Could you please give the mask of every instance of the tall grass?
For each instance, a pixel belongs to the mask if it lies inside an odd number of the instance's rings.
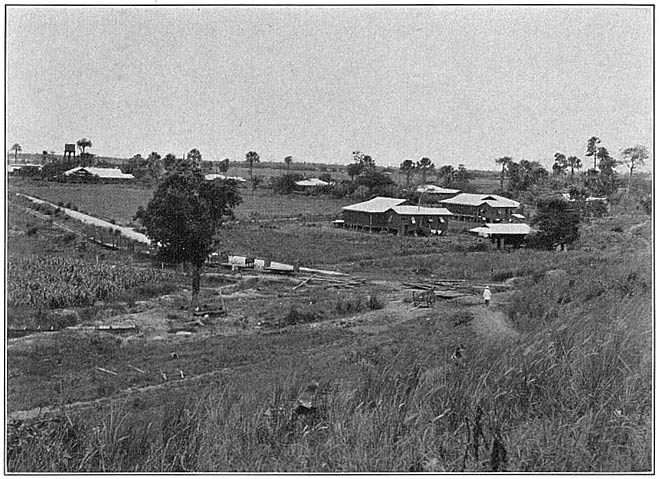
[[[82,418],[59,418],[41,431],[26,433],[32,425],[11,424],[9,428],[8,465],[10,471],[305,471],[332,472],[425,471],[448,472],[471,471],[616,472],[649,471],[652,467],[652,270],[643,257],[627,256],[625,263],[586,256],[573,262],[573,272],[559,275],[537,275],[526,280],[505,309],[521,335],[517,338],[467,347],[463,358],[454,360],[443,354],[421,359],[413,342],[393,356],[383,352],[370,360],[355,361],[356,374],[351,380],[327,377],[321,382],[315,411],[303,417],[292,413],[296,399],[311,376],[303,363],[274,385],[260,388],[256,384],[247,395],[232,381],[149,412],[114,409],[93,426]]]

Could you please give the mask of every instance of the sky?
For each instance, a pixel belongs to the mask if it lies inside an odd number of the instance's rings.
[[[498,169],[494,159],[505,155],[550,164],[556,151],[584,158],[588,137],[597,136],[615,157],[623,148],[639,144],[653,147],[653,13],[651,7],[586,6],[542,7],[502,6],[350,7],[39,7],[6,7],[6,149],[18,141],[25,152],[63,151],[63,146],[86,136],[94,145],[89,151],[100,156],[127,157],[153,152],[181,155],[196,147],[207,160],[244,160],[247,151],[258,151],[262,161],[281,161],[290,154],[295,162],[349,163],[355,150],[371,155],[379,166],[398,166],[405,159],[430,158],[437,166],[465,164],[470,169]]]

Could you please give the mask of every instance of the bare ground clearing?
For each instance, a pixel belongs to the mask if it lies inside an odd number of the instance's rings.
[[[216,336],[266,336],[271,334],[284,335],[294,331],[308,330],[327,331],[339,328],[360,337],[371,337],[376,342],[391,342],[388,334],[406,324],[437,323],[446,323],[453,313],[466,310],[473,313],[473,320],[469,328],[473,335],[491,341],[514,339],[518,333],[508,325],[501,311],[481,306],[479,298],[469,296],[446,301],[438,301],[433,308],[414,307],[411,300],[411,292],[403,287],[401,282],[380,280],[376,282],[385,301],[383,308],[340,317],[329,320],[289,326],[273,331],[264,330],[257,325],[254,318],[248,319],[239,310],[224,317],[204,320],[203,327],[197,325],[198,320],[181,311],[179,305],[187,302],[189,293],[185,291],[167,295],[155,300],[140,302],[137,312],[112,316],[99,320],[95,324],[136,324],[140,329],[140,334],[124,337],[121,342],[139,341],[156,342],[168,350],[176,351],[205,337]],[[197,383],[214,383],[224,375],[233,374],[244,367],[260,368],[257,363],[247,366],[223,367],[219,364],[207,364],[208,370],[194,374],[187,374],[162,366],[169,374],[160,378],[156,371],[144,371],[153,377],[141,386],[132,386],[116,392],[110,396],[64,404],[65,410],[76,411],[117,403],[132,397],[147,395],[174,388],[185,388]],[[8,415],[12,419],[27,419],[58,411],[60,406],[53,405],[12,412]],[[39,335],[12,340],[8,345],[8,354],[33,348],[39,344]],[[255,301],[265,296],[253,287],[225,295],[228,301],[233,295],[247,301]],[[331,355],[340,355],[341,347],[351,348],[352,340],[339,340],[331,343]],[[172,332],[177,327],[188,323],[191,336],[180,336]],[[319,346],[308,347],[298,353],[311,354],[316,350],[328,351],[329,344],[325,343]],[[214,293],[214,288],[206,288],[206,299]],[[283,277],[281,283],[292,284],[291,278]],[[113,371],[113,364],[104,364],[104,368]],[[156,374],[158,383],[149,383]],[[444,350],[456,345],[444,344]],[[240,321],[240,326],[235,325],[236,320]],[[137,368],[145,366],[136,363]]]

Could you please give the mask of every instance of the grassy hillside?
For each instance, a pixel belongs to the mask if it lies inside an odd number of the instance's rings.
[[[95,303],[96,322],[107,316],[145,322],[144,336],[127,339],[109,335],[67,331],[8,343],[8,408],[12,414],[32,408],[51,408],[31,419],[12,419],[8,425],[8,467],[9,471],[90,472],[164,471],[412,472],[508,471],[531,472],[646,472],[652,469],[653,278],[651,217],[629,213],[582,224],[580,240],[565,253],[518,250],[504,252],[488,249],[476,239],[456,234],[445,238],[404,238],[334,230],[309,223],[275,228],[243,223],[226,231],[225,245],[231,249],[284,261],[296,258],[309,265],[331,266],[365,282],[364,286],[336,289],[312,282],[300,288],[301,277],[281,280],[246,276],[223,289],[230,316],[195,326],[196,335],[179,337],[172,332],[191,319],[179,308],[186,304],[186,278],[179,277],[172,293],[146,301]],[[476,295],[438,303],[430,309],[413,308],[402,282],[426,281],[445,277],[500,285],[487,309]],[[59,245],[47,223],[39,223],[36,234],[15,209],[9,245],[17,259]],[[312,379],[320,382],[314,410],[307,414],[293,414],[298,396]],[[218,284],[207,277],[201,301],[216,300]],[[79,254],[62,243],[55,255]],[[162,324],[166,331],[152,332],[145,326]],[[80,254],[80,260],[95,261],[89,250]],[[450,357],[461,344],[461,358]],[[107,261],[122,261],[115,253]]]

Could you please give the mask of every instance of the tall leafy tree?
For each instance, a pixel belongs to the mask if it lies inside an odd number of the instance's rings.
[[[405,174],[406,180],[406,187],[409,188],[410,184],[410,180],[413,173],[415,169],[415,162],[410,159],[406,159],[401,163],[400,167],[400,171]]]
[[[361,174],[364,170],[364,168],[363,164],[359,163],[352,163],[348,165],[346,170],[352,181],[355,181],[355,178]]]
[[[218,169],[221,173],[225,173],[229,170],[230,164],[230,158],[226,158],[221,161],[220,161],[218,165]]]
[[[252,179],[253,175],[253,167],[254,163],[258,163],[260,162],[260,158],[258,154],[254,151],[249,151],[246,155],[246,162],[248,163],[250,179]]]
[[[187,154],[187,158],[190,162],[191,161],[198,165],[196,166],[201,166],[202,156],[199,150],[195,148],[192,148]]]
[[[597,168],[598,147],[597,146],[600,142],[600,138],[593,136],[588,141],[587,145],[586,156],[593,157],[594,164],[592,168]]]
[[[617,190],[617,174],[614,169],[617,165],[617,160],[610,156],[606,148],[598,148],[599,168],[599,176],[598,180],[599,186],[599,195],[609,196]]]
[[[171,170],[175,167],[177,160],[175,155],[171,153],[169,153],[164,157],[163,161],[163,165],[166,171],[170,171]]]
[[[287,174],[290,174],[290,170],[293,159],[292,156],[286,156],[284,159],[284,164],[285,162]]]
[[[567,159],[567,163],[571,170],[570,181],[573,182],[574,178],[574,170],[576,169],[580,169],[582,166],[581,160],[578,157],[574,156],[569,156]]]
[[[92,142],[86,138],[82,137],[84,138],[77,140],[77,145],[80,150],[82,155],[84,155],[86,150],[86,148],[91,148],[92,146]]]
[[[627,187],[628,191],[631,185],[633,172],[638,166],[643,165],[645,161],[649,158],[649,153],[648,148],[642,145],[636,145],[622,150],[621,155],[622,163],[626,165],[629,169],[629,174]]]
[[[470,181],[473,177],[472,173],[468,171],[464,164],[459,164],[454,176],[454,185],[457,189],[464,190],[468,187]]]
[[[149,175],[153,180],[158,180],[164,175],[165,171],[164,163],[162,160],[161,155],[156,152],[151,152],[147,159],[147,164]]]
[[[455,182],[456,176],[456,171],[452,165],[443,165],[438,169],[437,174],[441,181],[443,186],[448,188],[453,186]]]
[[[347,172],[350,177],[354,181],[356,177],[363,173],[375,169],[375,162],[372,157],[361,152],[357,150],[358,151],[353,151],[353,161],[355,162],[347,166]]]
[[[358,163],[362,166],[362,171],[371,169],[375,168],[375,162],[373,158],[369,155],[367,155],[359,151],[353,151],[353,160]]]
[[[600,163],[605,162],[606,165],[609,165],[611,159],[612,160],[613,159],[610,155],[607,148],[602,146],[597,148],[597,157]],[[599,165],[601,171],[602,167],[603,166]]]
[[[513,159],[509,156],[505,156],[498,158],[495,160],[496,164],[497,164],[501,165],[500,188],[503,192],[504,187],[504,183],[505,173],[508,167],[509,164],[513,162]]]
[[[14,152],[15,162],[19,161],[18,160],[18,153],[23,150],[22,149],[21,145],[18,143],[16,143],[12,145],[11,150],[12,151]]]
[[[539,184],[548,178],[549,174],[545,168],[540,163],[535,161],[521,160],[519,163],[511,162],[508,167],[509,177],[509,189],[516,192],[529,190],[534,186]]]
[[[552,166],[553,175],[557,176],[562,176],[568,168],[568,163],[567,159],[565,155],[559,152],[554,155],[554,163]]]
[[[579,237],[579,216],[568,202],[557,198],[539,199],[536,209],[536,213],[530,223],[539,230],[534,242],[537,247],[550,249],[558,245],[569,244],[575,242]]]
[[[161,259],[175,263],[189,263],[193,268],[192,285],[192,309],[196,305],[200,289],[200,281],[203,266],[216,245],[216,235],[225,217],[232,215],[233,208],[242,202],[235,182],[220,180],[206,181],[200,168],[196,162],[189,160],[181,160],[176,166],[159,184],[146,209],[140,207],[135,216],[145,228],[147,236],[158,246],[158,254]]]
[[[416,168],[421,172],[423,184],[426,184],[427,178],[428,173],[434,170],[435,167],[432,161],[427,157],[422,157],[417,163]]]

